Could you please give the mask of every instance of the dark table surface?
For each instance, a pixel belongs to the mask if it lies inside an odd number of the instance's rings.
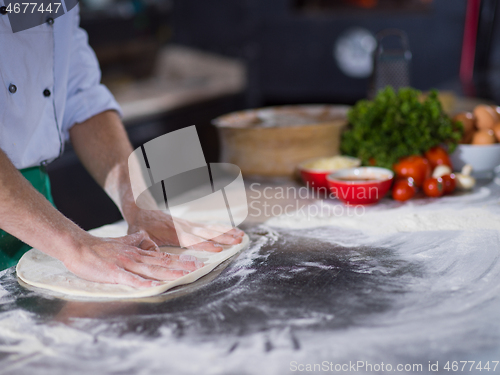
[[[478,215],[469,228],[447,216],[451,226],[434,228],[428,223],[425,230],[401,230],[367,235],[363,225],[318,226],[312,222],[308,228],[298,229],[261,223],[262,218],[248,221],[244,228],[252,240],[249,247],[194,284],[146,299],[114,301],[73,301],[49,296],[19,284],[13,268],[0,273],[0,374],[282,374],[316,369],[332,373],[380,373],[384,371],[407,373],[428,373],[431,365],[444,373],[477,373],[477,362],[489,363],[490,372],[500,372],[500,365],[494,370],[500,359],[500,217],[500,186],[494,181],[485,181],[471,193],[435,200],[421,199],[402,205],[386,199],[378,205],[366,209],[366,215],[390,214],[432,218],[431,212],[442,213],[458,211]],[[459,361],[476,361],[471,372],[464,362]],[[335,207],[339,202],[329,199],[325,204]],[[491,218],[482,229],[483,214]],[[305,204],[314,205],[318,201],[302,199]],[[273,203],[285,204],[279,197]],[[380,228],[387,228],[387,223],[380,222]]]

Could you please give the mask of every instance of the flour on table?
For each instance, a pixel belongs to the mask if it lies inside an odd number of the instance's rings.
[[[107,298],[133,298],[146,297],[160,294],[176,286],[191,283],[212,271],[215,267],[240,251],[249,243],[249,237],[245,235],[241,244],[226,247],[220,253],[215,253],[177,248],[163,248],[162,250],[172,253],[191,255],[196,257],[204,263],[203,267],[173,281],[166,281],[155,287],[139,289],[123,285],[99,283],[85,280],[78,277],[66,269],[62,262],[45,254],[37,249],[30,250],[20,260],[16,268],[17,275],[21,280],[30,285],[74,297]],[[126,235],[127,227],[125,222],[109,225],[90,231],[93,235],[100,237],[120,237]]]
[[[323,208],[316,216],[307,215],[307,211],[297,211],[289,215],[283,215],[268,220],[266,224],[275,227],[300,229],[324,226],[335,226],[343,228],[359,230],[371,235],[380,236],[403,232],[435,231],[446,230],[486,230],[490,229],[500,231],[500,216],[493,213],[486,209],[478,208],[455,209],[451,208],[426,209],[426,207],[410,206],[403,206],[399,208],[380,210],[366,210],[364,214],[336,215],[334,211]]]

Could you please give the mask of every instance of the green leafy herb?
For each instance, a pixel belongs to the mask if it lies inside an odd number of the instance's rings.
[[[463,128],[461,123],[452,121],[444,112],[438,97],[438,93],[434,89],[423,101],[420,91],[410,88],[402,88],[396,93],[390,86],[378,92],[373,101],[364,100],[358,101],[348,113],[349,126],[342,136],[341,150],[343,154],[359,157],[364,165],[375,165],[391,169],[400,158],[411,155],[420,155],[432,147],[442,144],[446,144],[449,152],[453,152],[462,136]]]

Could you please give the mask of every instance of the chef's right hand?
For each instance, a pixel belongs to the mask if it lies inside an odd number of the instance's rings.
[[[139,288],[145,288],[160,285],[160,281],[168,281],[176,279],[202,267],[203,263],[192,256],[186,255],[177,255],[160,252],[156,245],[143,230],[133,234],[118,238],[101,238],[89,235],[80,241],[76,251],[68,253],[68,259],[64,259],[64,263],[67,269],[76,275],[86,280],[103,283],[121,284]]]

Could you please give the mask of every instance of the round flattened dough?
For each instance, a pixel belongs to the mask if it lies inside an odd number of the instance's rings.
[[[246,233],[241,244],[225,247],[223,251],[215,253],[177,248],[163,248],[162,250],[172,253],[194,255],[206,264],[205,266],[173,281],[166,281],[157,287],[138,289],[123,285],[99,283],[85,280],[78,277],[66,269],[62,262],[43,253],[36,249],[29,250],[20,260],[16,268],[17,275],[21,280],[30,285],[72,297],[101,298],[110,298],[115,299],[149,297],[160,294],[176,286],[191,283],[212,271],[215,267],[237,253],[248,245],[249,239]],[[127,226],[125,222],[105,226],[90,232],[95,235],[102,237],[118,237],[126,235]]]

